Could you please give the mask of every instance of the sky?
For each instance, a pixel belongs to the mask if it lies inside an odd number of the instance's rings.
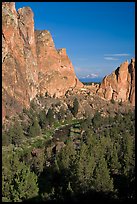
[[[135,56],[135,2],[16,2],[16,9],[18,9],[25,6],[29,6],[32,10],[34,14],[35,29],[40,30],[49,30],[53,38],[55,45],[56,49],[62,48],[66,48],[69,57],[74,67],[77,76],[81,77],[85,76],[89,74],[96,74],[100,77],[104,77],[104,76],[109,74],[117,68],[122,63],[127,60],[130,62],[131,58]]]

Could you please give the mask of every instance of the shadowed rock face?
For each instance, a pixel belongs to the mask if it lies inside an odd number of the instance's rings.
[[[130,101],[133,106],[135,106],[135,59],[131,59],[131,61],[129,64],[127,61],[122,64],[111,74],[107,76],[105,76],[97,92],[101,97],[103,97],[108,100],[114,99],[116,101]]]
[[[55,94],[59,96],[63,95],[70,88],[78,87],[83,85],[78,81],[75,75],[73,66],[66,53],[65,49],[56,50],[54,44],[52,37],[48,31],[34,31],[34,27],[33,12],[29,7],[20,8],[17,12],[15,8],[15,3],[11,2],[3,2],[2,5],[2,95],[3,104],[2,102],[3,119],[7,114],[12,115],[16,112],[22,111],[22,107],[29,108],[30,102],[38,93],[45,94],[46,91],[51,95]]]

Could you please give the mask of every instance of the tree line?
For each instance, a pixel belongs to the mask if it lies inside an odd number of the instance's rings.
[[[87,203],[91,201],[110,201],[123,202],[127,201],[131,202],[135,200],[135,119],[134,112],[130,112],[116,115],[114,118],[110,116],[106,118],[102,117],[100,113],[97,111],[94,117],[89,117],[80,124],[81,134],[78,142],[74,137],[66,136],[65,146],[57,153],[51,152],[50,159],[48,155],[47,147],[39,149],[38,154],[34,156],[28,148],[28,150],[20,151],[14,147],[10,152],[3,153],[2,164],[2,194],[3,202],[34,201],[42,201],[46,202],[51,201],[67,202],[65,201],[78,202],[83,201]],[[20,127],[16,125],[16,137],[21,136],[22,132],[19,131]],[[44,119],[44,114],[41,118],[41,123],[38,123],[40,127],[45,126],[42,122]],[[34,125],[35,120],[33,122]]]

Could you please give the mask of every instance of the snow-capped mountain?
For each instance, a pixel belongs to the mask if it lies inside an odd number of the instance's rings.
[[[94,74],[89,74],[85,76],[80,76],[79,79],[81,82],[101,82],[103,78],[101,77],[97,74],[92,73]]]
[[[95,78],[99,77],[98,74],[93,74],[95,73],[91,74],[86,75],[88,76],[79,77],[82,78]]]

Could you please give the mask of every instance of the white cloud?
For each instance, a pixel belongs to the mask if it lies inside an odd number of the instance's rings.
[[[105,60],[119,60],[117,58],[111,57],[104,57]]]
[[[126,56],[130,56],[130,54],[122,53],[124,54],[116,54],[113,56],[120,56],[118,57]]]
[[[109,56],[114,57],[119,56],[117,57],[130,56],[130,54],[124,53],[118,53],[116,54],[104,54],[104,56]]]

